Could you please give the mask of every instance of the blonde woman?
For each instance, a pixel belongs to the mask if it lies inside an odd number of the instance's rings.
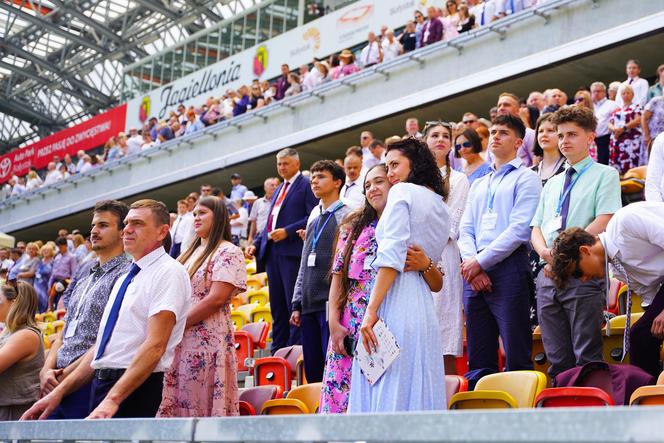
[[[17,286],[5,285],[0,287],[0,322],[5,323],[5,329],[0,335],[0,421],[18,420],[21,416],[39,397],[39,373],[44,363],[44,354],[42,337],[34,319],[38,304],[35,292],[31,285],[23,282],[18,282]]]

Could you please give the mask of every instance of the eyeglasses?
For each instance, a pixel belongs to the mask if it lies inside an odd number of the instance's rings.
[[[456,144],[454,148],[458,151],[462,149],[463,148],[470,148],[472,147],[472,143],[468,141],[467,141],[460,144]]]
[[[477,122],[477,119],[470,119],[466,120],[463,120],[462,123],[467,125]]]
[[[584,101],[583,97],[577,97],[579,98],[575,98],[574,101],[575,103],[579,103]]]

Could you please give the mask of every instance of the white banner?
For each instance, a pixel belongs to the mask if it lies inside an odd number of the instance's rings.
[[[165,119],[179,104],[201,106],[209,96],[219,97],[229,89],[236,89],[245,84],[249,85],[254,78],[269,79],[279,75],[281,64],[287,63],[292,70],[303,64],[309,63],[315,58],[322,58],[365,41],[369,31],[379,32],[381,25],[396,28],[404,26],[407,21],[413,18],[415,9],[425,10],[430,0],[363,0],[348,6],[216,63],[128,102],[126,127],[140,127],[144,121],[151,117]]]

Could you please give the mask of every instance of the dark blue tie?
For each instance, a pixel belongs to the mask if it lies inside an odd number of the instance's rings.
[[[114,301],[105,325],[98,351],[95,358],[96,361],[103,355],[106,347],[110,339],[119,316],[119,312],[128,287],[132,280],[141,270],[139,266],[135,263],[133,263],[128,274],[122,283]]]
[[[561,210],[561,231],[566,229],[567,218],[569,210],[570,203],[571,197],[571,191],[566,197],[563,203]],[[572,177],[575,172],[574,167],[569,167],[566,171],[564,185],[563,190],[563,194],[567,191],[570,186],[572,181]]]

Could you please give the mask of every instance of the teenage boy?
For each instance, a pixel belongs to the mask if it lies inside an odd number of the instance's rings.
[[[313,209],[308,220],[303,250],[292,302],[293,310],[290,321],[291,325],[300,327],[306,378],[310,382],[318,382],[322,381],[329,337],[329,329],[326,317],[326,307],[329,291],[329,283],[327,278],[334,255],[337,229],[344,217],[350,212],[350,208],[341,201],[339,196],[340,190],[346,178],[343,168],[331,160],[320,160],[311,166],[311,187],[315,197],[321,199],[318,207]]]
[[[535,212],[541,190],[541,183],[537,175],[523,164],[517,156],[517,152],[523,143],[525,128],[521,120],[512,114],[504,114],[496,117],[490,131],[490,149],[493,156],[492,172],[473,183],[461,224],[459,244],[463,261],[461,269],[464,280],[464,304],[467,322],[467,337],[469,368],[468,377],[473,386],[481,376],[498,371],[498,336],[502,338],[506,353],[506,370],[523,370],[532,369],[531,354],[531,336],[529,314],[529,296],[530,274],[527,243],[530,237],[530,222]]]
[[[612,267],[613,275],[624,283],[628,284],[628,288],[641,296],[644,303],[649,305],[642,317],[630,329],[629,337],[625,337],[625,352],[630,352],[630,362],[656,377],[661,373],[660,350],[664,336],[664,228],[664,202],[640,202],[631,204],[617,211],[607,225],[606,232],[596,235],[578,228],[572,228],[561,233],[555,242],[552,254],[552,270],[554,279],[559,286],[565,286],[568,281],[575,279],[586,281],[593,279],[605,279],[608,267],[607,258]]]
[[[601,334],[605,288],[604,279],[590,279],[586,281],[571,279],[564,288],[557,288],[551,277],[551,247],[561,231],[574,227],[582,228],[594,235],[604,231],[613,214],[622,206],[618,173],[615,169],[595,162],[589,155],[589,149],[594,140],[597,121],[591,110],[578,106],[563,106],[553,116],[552,121],[557,127],[560,150],[567,160],[566,171],[551,178],[544,187],[537,211],[531,223],[532,229],[531,241],[534,249],[546,266],[540,271],[536,281],[537,310],[545,352],[550,363],[549,373],[552,378],[566,370],[589,362],[602,360],[602,341]]]

